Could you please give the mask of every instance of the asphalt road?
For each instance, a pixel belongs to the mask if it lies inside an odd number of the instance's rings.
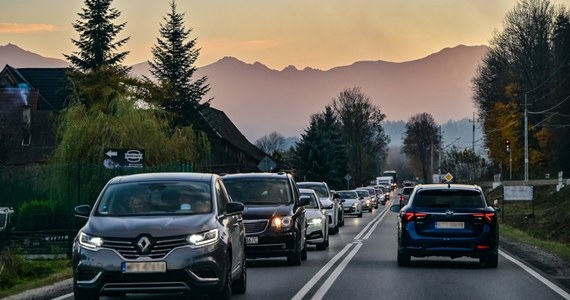
[[[246,295],[234,295],[232,299],[292,299],[296,300],[307,299],[505,299],[570,299],[570,294],[552,283],[538,273],[527,268],[507,253],[501,251],[498,269],[481,268],[476,259],[412,258],[411,267],[398,267],[396,261],[396,214],[381,209],[388,208],[384,206],[371,213],[364,213],[363,218],[348,217],[339,234],[331,236],[329,249],[319,252],[311,245],[307,260],[300,266],[287,266],[286,260],[281,258],[269,259],[248,260],[248,285]],[[122,298],[112,298],[102,297],[102,299],[185,299],[183,295],[128,295]],[[56,299],[73,299],[73,295],[69,294]]]

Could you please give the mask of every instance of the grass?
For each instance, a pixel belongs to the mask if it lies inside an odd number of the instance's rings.
[[[63,267],[61,265],[53,270],[54,273],[44,278],[36,279],[30,279],[24,280],[12,287],[7,289],[0,289],[0,299],[6,297],[18,294],[23,292],[29,290],[53,284],[72,277],[72,272],[71,267],[67,266]]]
[[[547,251],[559,257],[567,263],[570,264],[570,246],[567,244],[557,242],[541,240],[531,236],[520,230],[514,228],[506,224],[501,224],[500,231],[500,235],[508,238],[519,243],[523,243],[529,245],[534,246]]]

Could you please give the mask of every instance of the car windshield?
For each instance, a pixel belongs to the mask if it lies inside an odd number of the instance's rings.
[[[109,185],[102,194],[102,198],[99,204],[96,208],[96,215],[103,216],[157,215],[164,214],[195,214],[210,213],[212,209],[212,195],[209,183],[205,182],[173,181],[165,181],[163,182],[125,183]]]
[[[456,208],[462,207],[463,208],[481,208],[485,207],[485,202],[483,197],[479,191],[467,190],[451,190],[445,189],[443,190],[425,190],[417,192],[413,199],[412,205],[415,207],[433,207]]]
[[[342,199],[354,199],[358,198],[358,196],[356,192],[348,191],[338,191],[337,193],[340,197]]]
[[[357,193],[359,197],[369,197],[369,194],[367,190],[356,190]]]
[[[324,184],[317,184],[301,183],[297,183],[298,187],[301,188],[306,188],[313,189],[319,197],[324,198],[328,198],[329,196],[328,190],[327,189]]]
[[[292,197],[288,182],[285,178],[254,178],[228,178],[224,179],[226,187],[233,200],[248,205],[281,204],[288,204],[292,203]]]

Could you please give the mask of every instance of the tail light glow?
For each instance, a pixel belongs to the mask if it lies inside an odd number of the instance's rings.
[[[427,215],[426,213],[408,212],[404,212],[402,218],[406,221],[419,220],[424,219],[428,216]]]
[[[478,214],[473,214],[473,217],[478,220],[484,220],[488,222],[493,222],[493,221],[495,218],[495,213],[476,213]]]

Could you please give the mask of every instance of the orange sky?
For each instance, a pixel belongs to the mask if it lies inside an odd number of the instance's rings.
[[[494,30],[501,30],[505,13],[513,8],[518,0],[332,0],[310,1],[278,0],[199,0],[177,0],[178,11],[186,13],[185,26],[193,29],[191,37],[196,38],[201,51],[197,64],[198,67],[212,63],[226,56],[232,56],[248,63],[259,61],[271,68],[280,70],[291,64],[300,69],[311,67],[325,70],[340,65],[348,65],[360,60],[381,60],[397,62],[419,59],[444,48],[459,45],[479,45],[488,44]],[[0,45],[13,43],[27,50],[44,56],[63,59],[63,54],[69,54],[76,50],[70,39],[79,37],[72,27],[85,3],[80,0],[3,0],[0,12]],[[124,63],[130,65],[151,59],[151,48],[156,42],[160,25],[169,10],[169,0],[114,0],[111,6],[121,11],[121,16],[115,23],[128,22],[118,38],[131,37],[129,42],[119,51],[131,51]],[[558,0],[552,2],[568,5],[570,0]]]

